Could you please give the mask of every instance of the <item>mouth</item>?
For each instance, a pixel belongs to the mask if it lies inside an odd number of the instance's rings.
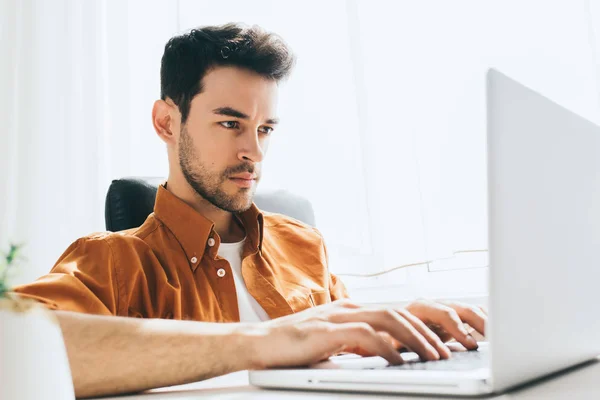
[[[235,183],[238,187],[243,188],[250,188],[255,184],[256,180],[255,178],[249,178],[251,179],[236,177],[231,177],[230,180]]]

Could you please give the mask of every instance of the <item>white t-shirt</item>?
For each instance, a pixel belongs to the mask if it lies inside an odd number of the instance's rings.
[[[240,242],[234,243],[220,243],[218,251],[218,255],[228,261],[232,270],[236,291],[240,320],[240,322],[258,322],[270,319],[268,315],[264,310],[248,291],[243,279],[241,271],[241,263],[245,239]]]

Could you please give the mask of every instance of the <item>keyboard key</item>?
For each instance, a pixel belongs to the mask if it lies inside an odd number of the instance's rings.
[[[464,352],[453,352],[451,358],[446,360],[431,361],[423,362],[417,359],[418,360],[409,361],[402,365],[386,366],[385,369],[390,370],[411,370],[434,371],[464,371],[488,367],[488,355],[487,351],[466,351]]]

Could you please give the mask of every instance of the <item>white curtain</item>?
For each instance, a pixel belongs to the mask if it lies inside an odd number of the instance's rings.
[[[159,77],[160,55],[165,42],[175,32],[177,23],[176,8],[168,1],[157,2],[3,0],[0,4],[0,89],[0,116],[3,122],[0,140],[0,248],[5,251],[9,241],[25,244],[26,266],[18,276],[16,283],[30,281],[47,272],[65,248],[79,236],[104,229],[104,197],[111,179],[128,175],[164,175],[167,167],[165,151],[153,134],[149,115],[153,99],[159,96]]]
[[[486,253],[463,253],[447,260],[455,251],[487,249],[485,128],[485,72],[491,65],[583,116],[598,121],[598,77],[595,55],[597,51],[595,28],[600,21],[595,15],[600,9],[597,1],[473,1],[356,1],[357,26],[365,83],[367,132],[372,140],[367,162],[369,208],[380,212],[373,216],[375,240],[384,256],[383,268],[425,260],[444,259],[425,266],[410,269],[404,276],[406,287],[414,295],[450,295],[485,292],[485,269],[469,269],[487,264]],[[387,275],[379,278],[381,282],[397,283]]]
[[[485,129],[485,71],[493,66],[592,120],[598,120],[598,103],[595,26],[600,22],[594,15],[600,8],[596,1],[490,1],[468,0],[448,2],[440,0],[414,1],[354,0],[288,2],[227,0],[214,7],[192,0],[180,0],[181,27],[185,29],[199,25],[235,21],[251,21],[281,34],[298,54],[298,67],[285,87],[280,107],[283,123],[274,136],[266,163],[264,186],[288,188],[309,198],[315,207],[317,223],[328,243],[333,270],[344,275],[372,275],[398,266],[433,260],[439,261],[370,278],[343,276],[355,294],[361,292],[365,298],[390,297],[390,293],[405,296],[434,296],[485,293],[486,287],[487,243]]]
[[[281,127],[275,132],[264,169],[263,190],[283,188],[309,198],[315,210],[318,226],[327,239],[333,271],[344,274],[373,274],[401,265],[441,259],[432,263],[371,278],[343,277],[355,292],[371,298],[401,291],[406,296],[485,292],[485,252],[452,254],[458,251],[487,249],[484,73],[491,65],[591,120],[599,121],[597,51],[600,5],[594,0],[419,1],[349,0],[280,2],[272,0],[180,1],[32,1],[0,0],[1,42],[0,79],[2,128],[0,167],[0,247],[10,239],[27,241],[28,270],[21,278],[25,282],[45,273],[64,248],[78,236],[103,228],[103,200],[111,179],[129,175],[164,176],[167,172],[166,155],[150,124],[151,104],[159,95],[159,69],[164,43],[174,34],[197,26],[235,21],[256,24],[280,34],[298,55],[298,64],[289,81],[283,84],[280,102]]]

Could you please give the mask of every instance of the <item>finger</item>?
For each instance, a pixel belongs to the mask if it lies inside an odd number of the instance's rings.
[[[361,322],[352,322],[346,323],[336,324],[333,329],[334,339],[339,343],[349,348],[361,348],[369,354],[373,354],[381,356],[391,364],[395,365],[405,363],[400,354],[388,341],[387,343],[369,324]]]
[[[487,317],[479,308],[472,306],[461,305],[453,304],[448,305],[455,310],[461,320],[469,325],[482,335],[485,335],[485,325],[487,321]]]
[[[387,332],[383,331],[378,331],[378,334],[385,340],[392,344],[393,347],[397,350],[399,350],[405,346]]]
[[[416,353],[424,360],[438,360],[440,357],[438,352],[416,328],[394,310],[388,309],[380,309],[360,308],[362,309],[350,310],[336,315],[331,318],[332,322],[364,322],[370,325],[374,329],[378,331],[384,331]]]
[[[440,304],[439,306],[431,309],[430,312],[430,320],[439,325],[447,332],[466,348],[470,350],[474,350],[478,348],[476,340],[470,335],[468,333],[456,310],[450,307]]]
[[[479,342],[481,341],[485,341],[486,339],[485,337],[475,330],[473,329],[470,333],[471,337],[472,335],[474,339]]]
[[[361,306],[353,302],[349,299],[345,298],[345,299],[336,300],[335,302],[331,303],[332,305],[343,308],[352,309],[361,308]]]
[[[404,309],[397,310],[397,312],[413,325],[413,326],[437,351],[441,358],[446,359],[451,357],[451,353],[450,349],[446,346],[439,336],[437,335],[419,319],[406,310]]]
[[[439,337],[442,342],[446,343],[449,341],[454,340],[454,337],[442,328],[438,326],[437,325],[437,329],[433,329],[430,327],[431,330]]]
[[[318,359],[318,361],[324,361],[328,359],[333,356],[335,356],[339,354],[345,350],[345,346],[340,346],[332,350],[333,349],[330,349],[326,350]]]
[[[441,341],[446,344],[446,342],[453,339],[452,335],[451,335],[447,332],[439,325],[429,322],[430,323],[426,323],[426,325],[434,334],[438,336]]]

